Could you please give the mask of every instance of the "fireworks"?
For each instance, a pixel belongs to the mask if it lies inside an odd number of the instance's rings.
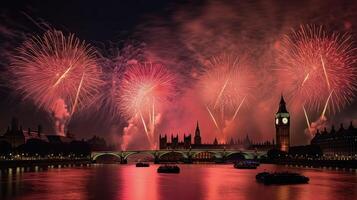
[[[114,119],[118,117],[120,112],[119,105],[117,99],[119,98],[123,76],[125,71],[128,66],[135,64],[139,61],[143,60],[142,44],[127,44],[121,49],[116,47],[110,48],[105,58],[104,56],[100,58],[100,62],[102,66],[103,71],[102,75],[102,79],[104,83],[102,88],[103,92],[96,96],[94,103],[94,107],[101,113],[105,114],[106,119]]]
[[[238,58],[230,55],[224,54],[220,56],[212,58],[207,66],[205,73],[201,78],[199,83],[201,87],[202,95],[206,105],[206,108],[211,118],[217,129],[221,132],[225,126],[226,122],[230,122],[236,119],[238,113],[246,99],[251,96],[251,92],[254,87],[253,77],[247,67]]]
[[[299,102],[305,105],[307,109],[320,112],[322,110],[326,111],[325,101],[331,96],[328,106],[328,110],[333,113],[341,109],[352,101],[356,87],[357,70],[354,65],[356,59],[352,45],[351,39],[349,35],[329,34],[321,27],[311,26],[306,26],[299,29],[289,35],[286,35],[282,42],[282,48],[279,49],[278,62],[281,72],[284,72],[285,79],[284,83],[295,100],[295,102]]]
[[[69,116],[85,106],[98,92],[98,88],[101,84],[100,77],[100,71],[97,66],[96,52],[93,48],[81,41],[72,34],[67,37],[60,31],[54,30],[46,31],[43,36],[35,36],[28,39],[17,49],[17,53],[12,60],[10,72],[14,75],[13,85],[18,92],[22,94],[23,98],[31,100],[39,107],[51,112],[57,112],[55,108],[59,99],[63,100],[65,106],[62,108],[68,110]]]
[[[138,64],[133,65],[126,70],[122,84],[122,90],[119,101],[121,110],[126,117],[129,118],[138,117],[142,123],[146,134],[152,147],[155,145],[155,126],[158,122],[157,121],[161,116],[162,112],[161,112],[165,102],[169,101],[174,94],[174,75],[169,72],[163,65],[155,63],[146,63],[142,64],[138,63]]]

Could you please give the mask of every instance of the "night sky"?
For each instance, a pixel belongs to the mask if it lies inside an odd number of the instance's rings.
[[[181,135],[193,132],[197,119],[200,123],[204,142],[211,142],[218,134],[207,113],[198,92],[198,83],[206,60],[223,52],[233,52],[237,55],[244,55],[256,77],[252,98],[242,108],[235,125],[228,130],[229,137],[240,138],[247,136],[259,141],[273,139],[275,133],[274,124],[274,115],[277,110],[281,94],[285,92],[279,81],[283,74],[276,75],[274,71],[277,67],[275,61],[276,53],[274,49],[283,35],[302,25],[311,24],[325,27],[328,31],[351,34],[353,41],[357,41],[356,29],[357,23],[357,1],[316,0],[312,1],[198,1],[135,1],[31,1],[3,1],[0,9],[0,55],[1,78],[0,99],[0,130],[4,133],[12,116],[17,116],[26,131],[28,127],[34,128],[41,123],[48,134],[53,132],[52,122],[46,111],[36,108],[31,101],[23,101],[20,95],[13,91],[9,83],[12,78],[8,73],[9,61],[15,50],[27,37],[36,34],[42,35],[48,26],[52,27],[67,33],[73,33],[79,38],[94,46],[105,56],[108,48],[114,45],[119,49],[128,43],[143,44],[142,51],[146,58],[164,63],[178,78],[176,85],[177,94],[171,99],[169,109],[165,109],[157,133],[172,133]],[[79,138],[87,138],[97,134],[120,144],[123,130],[128,124],[120,115],[110,120],[104,112],[99,112],[89,108],[73,116],[69,124],[69,130]],[[286,98],[291,117],[291,132],[292,144],[306,144],[310,138],[303,132],[307,125],[301,110],[289,109],[292,100],[288,94]],[[357,117],[356,102],[351,103],[336,113],[328,113],[326,126],[333,124],[338,127],[341,122],[346,124]],[[132,138],[129,146],[145,146],[145,138],[138,125],[139,131]],[[318,112],[311,112],[312,121],[318,116]]]

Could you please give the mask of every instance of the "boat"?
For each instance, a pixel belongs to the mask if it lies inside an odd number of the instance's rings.
[[[256,175],[256,180],[267,185],[274,184],[304,184],[309,182],[309,178],[300,174],[291,172],[274,172],[276,173],[261,172]]]
[[[136,162],[136,167],[149,167],[149,163],[138,162],[137,164]]]
[[[157,169],[158,174],[159,173],[180,173],[180,168],[176,165],[163,165],[161,166]]]
[[[255,169],[259,166],[259,162],[253,161],[243,160],[245,161],[239,161],[235,163],[234,164],[234,168],[241,169]]]

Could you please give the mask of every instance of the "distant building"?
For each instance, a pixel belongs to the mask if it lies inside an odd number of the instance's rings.
[[[229,142],[223,143],[218,143],[217,138],[214,139],[213,143],[206,144],[202,143],[201,134],[198,122],[197,121],[195,132],[194,141],[192,144],[191,134],[185,135],[184,134],[183,141],[179,141],[178,135],[171,135],[171,139],[169,143],[167,135],[159,135],[159,148],[162,149],[237,149],[266,150],[272,149],[274,146],[274,142],[267,141],[263,143],[255,143],[247,136],[242,140],[233,140],[233,137]]]
[[[332,126],[329,132],[324,127],[324,129],[321,133],[318,129],[314,137],[311,141],[311,145],[316,145],[320,147],[324,155],[331,156],[357,156],[357,129],[353,126],[352,121],[348,128],[344,128],[342,122],[338,131],[336,131],[334,126]]]
[[[11,126],[9,126],[7,130],[3,135],[4,136],[0,136],[0,140],[8,142],[14,148],[26,143],[29,139],[36,139],[51,143],[68,143],[72,141],[73,139],[72,134],[71,137],[66,137],[55,135],[46,135],[42,133],[42,128],[39,124],[37,131],[34,131],[29,128],[27,131],[23,131],[22,126],[19,126],[19,123],[17,118],[13,118],[11,122]]]
[[[23,131],[22,127],[19,128],[19,126],[18,119],[14,118],[13,118],[11,122],[11,126],[12,127],[8,126],[7,130],[0,139],[1,140],[3,140],[9,143],[12,147],[16,147],[21,145],[25,143],[26,142],[26,138]]]
[[[282,151],[288,152],[290,145],[290,117],[289,113],[286,108],[286,104],[282,95],[281,98],[278,111],[275,116],[276,137],[276,144],[278,149]]]

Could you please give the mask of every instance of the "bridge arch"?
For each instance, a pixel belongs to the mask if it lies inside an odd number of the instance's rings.
[[[241,151],[237,152],[229,152],[229,153],[225,155],[225,158],[227,161],[232,160],[246,159],[250,159],[250,156],[246,153],[240,152]]]
[[[100,157],[103,156],[109,156],[107,155],[117,157],[119,160],[120,162],[121,158],[120,155],[116,154],[117,153],[106,152],[104,153],[97,153],[93,155],[92,160],[95,161]]]
[[[155,159],[155,155],[154,155],[155,153],[154,152],[140,151],[135,151],[137,152],[132,152],[128,153],[124,156],[124,160],[127,160],[130,156],[139,154],[143,154],[148,155],[153,158]]]
[[[165,152],[159,155],[159,159],[163,158],[163,156],[170,154],[179,154],[183,157],[181,158],[188,158],[188,156],[185,152],[177,151],[169,151]]]

